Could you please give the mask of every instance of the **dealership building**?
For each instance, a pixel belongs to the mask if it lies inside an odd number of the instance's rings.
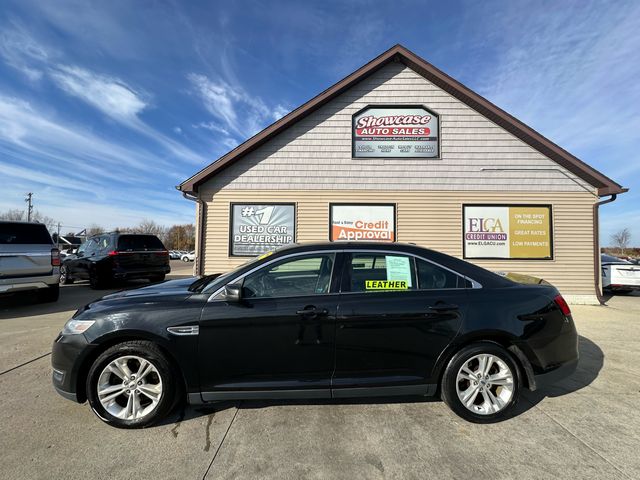
[[[405,48],[398,44],[212,163],[177,187],[197,204],[196,273],[203,274],[226,271],[252,257],[291,242],[366,240],[413,243],[464,259],[494,271],[513,272],[542,278],[556,286],[573,303],[597,303],[600,296],[600,277],[598,231],[598,207],[627,190]]]

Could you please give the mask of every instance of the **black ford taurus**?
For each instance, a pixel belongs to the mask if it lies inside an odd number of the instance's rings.
[[[455,413],[471,422],[486,423],[507,418],[524,388],[533,389],[571,374],[578,364],[577,334],[569,308],[553,285],[523,285],[451,256],[411,245],[371,243],[325,243],[290,246],[262,256],[226,274],[178,280],[108,295],[78,310],[54,342],[52,359],[54,387],[64,396],[80,403],[88,400],[95,413],[108,424],[129,428],[148,426],[167,414],[180,401],[202,404],[235,399],[334,398],[439,394]]]

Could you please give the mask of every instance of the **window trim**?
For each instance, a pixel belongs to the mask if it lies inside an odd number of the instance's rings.
[[[340,254],[356,252],[361,253],[381,253],[402,254],[423,260],[448,271],[472,283],[471,289],[479,289],[483,288],[482,284],[471,278],[436,262],[413,253],[391,250],[350,249],[336,248],[337,249],[318,250],[314,250],[306,252],[297,252],[282,256],[268,261],[228,281],[209,296],[207,302],[225,301],[216,297],[223,292],[226,285],[238,283],[243,280],[248,275],[260,269],[276,262],[287,258],[312,254],[319,254],[332,253],[336,255]],[[338,292],[330,292],[324,295],[335,295],[362,294],[365,292],[342,292],[342,282],[340,282]],[[438,289],[410,290],[413,292],[430,292],[446,290],[468,290],[468,288],[454,288],[450,289]],[[270,298],[287,298],[306,297],[310,295],[299,295],[301,296],[277,297],[267,297]],[[335,271],[335,262],[332,268],[332,278]],[[346,267],[343,264],[343,271],[339,273],[342,276]],[[380,292],[384,294],[390,292]]]

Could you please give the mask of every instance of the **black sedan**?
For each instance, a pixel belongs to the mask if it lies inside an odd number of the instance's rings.
[[[568,305],[552,285],[523,285],[458,259],[413,245],[366,243],[326,243],[290,246],[258,258],[226,274],[177,280],[109,295],[78,310],[53,343],[53,386],[65,397],[81,403],[88,400],[95,413],[108,424],[129,428],[148,426],[166,415],[179,401],[200,404],[236,399],[335,398],[405,395],[440,395],[456,414],[472,422],[489,423],[509,417],[523,387],[531,390],[573,373],[578,359],[577,334]]]

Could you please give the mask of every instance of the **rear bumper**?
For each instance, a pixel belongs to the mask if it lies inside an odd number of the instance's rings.
[[[572,375],[576,371],[578,363],[578,358],[570,361],[546,372],[536,375],[535,378],[536,389],[544,388],[552,385],[563,379]]]
[[[51,274],[40,276],[0,279],[0,293],[10,293],[22,291],[42,289],[58,284],[60,275],[59,271],[59,267],[54,267]]]
[[[146,279],[168,274],[171,272],[171,268],[167,265],[162,267],[156,267],[139,271],[131,270],[133,271],[121,270],[114,270],[113,274],[113,278],[118,279]]]

